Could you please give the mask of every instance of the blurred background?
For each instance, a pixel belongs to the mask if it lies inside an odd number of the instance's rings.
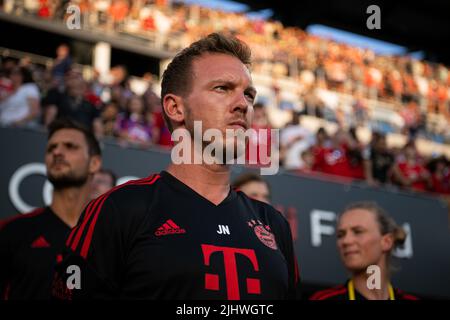
[[[266,178],[272,187],[272,203],[290,220],[305,289],[309,292],[345,281],[346,275],[336,252],[334,231],[322,226],[334,226],[336,216],[350,201],[369,200],[379,202],[408,232],[409,240],[397,255],[400,270],[392,278],[403,289],[427,298],[450,297],[450,242],[448,205],[450,192],[450,46],[450,21],[446,15],[450,10],[450,2],[430,0],[420,4],[407,1],[352,1],[308,0],[294,2],[265,0],[233,2],[229,1],[109,0],[64,1],[54,0],[0,0],[0,141],[3,153],[0,175],[0,219],[18,212],[24,213],[49,201],[51,186],[46,180],[43,162],[47,125],[55,118],[68,116],[92,128],[103,145],[105,167],[114,170],[120,184],[133,177],[142,177],[163,169],[170,160],[171,137],[163,121],[160,99],[160,79],[165,67],[177,52],[199,38],[213,32],[233,34],[250,46],[253,54],[252,75],[258,92],[253,127],[256,131],[275,128],[281,130],[279,143],[280,173]],[[371,14],[366,11],[372,3],[380,7],[380,29],[369,29],[366,24]],[[232,170],[234,176],[256,168],[237,167]],[[250,143],[259,144],[256,136]]]

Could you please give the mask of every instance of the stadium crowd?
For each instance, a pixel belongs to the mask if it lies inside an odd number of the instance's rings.
[[[443,65],[417,60],[407,56],[384,56],[375,54],[372,50],[354,47],[312,35],[298,28],[287,28],[277,21],[247,18],[243,13],[225,12],[174,1],[128,1],[124,0],[68,1],[40,1],[36,0],[22,1],[4,1],[3,10],[10,14],[32,15],[45,19],[63,20],[68,18],[67,7],[74,4],[79,6],[83,19],[83,28],[103,29],[107,32],[141,36],[147,39],[154,39],[153,45],[167,50],[176,52],[193,41],[214,31],[226,31],[236,35],[250,45],[253,53],[254,72],[271,75],[274,80],[274,90],[278,89],[277,79],[288,77],[300,83],[299,98],[305,100],[315,88],[328,88],[339,92],[388,102],[401,114],[405,124],[403,129],[414,135],[418,131],[423,134],[431,130],[442,130],[442,128],[424,128],[431,114],[442,115],[446,120],[450,119],[449,105],[450,97],[449,93],[450,75],[448,68]],[[355,106],[361,115],[359,119],[363,124],[366,119],[364,102],[358,101]],[[323,105],[308,109],[315,114],[323,114]],[[432,132],[444,135],[448,132]]]
[[[155,40],[153,45],[169,51],[176,51],[198,38],[214,31],[229,31],[249,44],[253,53],[253,73],[269,75],[273,80],[272,89],[276,97],[280,92],[279,80],[287,77],[298,82],[300,88],[297,93],[300,107],[292,110],[292,121],[282,128],[280,144],[280,161],[285,168],[294,172],[340,176],[344,179],[365,180],[371,185],[389,185],[416,190],[450,194],[450,162],[443,156],[428,158],[418,154],[414,141],[418,136],[447,143],[448,125],[433,127],[429,125],[429,118],[438,115],[450,121],[449,69],[442,65],[413,59],[407,56],[380,56],[370,50],[353,47],[311,35],[298,28],[285,28],[279,21],[253,20],[240,13],[224,12],[176,2],[160,1],[36,1],[3,1],[2,10],[10,14],[35,16],[43,19],[62,20],[67,18],[67,5],[79,4],[85,26],[119,34],[132,34]],[[157,77],[147,73],[143,78],[149,88],[141,95],[132,91],[125,65],[118,65],[111,68],[107,84],[97,74],[86,80],[81,69],[74,63],[68,45],[60,45],[52,67],[35,64],[26,58],[19,60],[2,56],[0,68],[0,125],[7,126],[46,127],[54,118],[70,117],[92,128],[98,138],[114,138],[121,144],[147,148],[151,146],[171,147],[170,134],[164,123],[159,97],[155,90]],[[404,124],[399,128],[390,128],[377,132],[373,129],[372,140],[367,146],[359,141],[356,132],[357,127],[371,127],[371,115],[367,103],[368,99],[389,103],[401,116]],[[353,96],[350,111],[340,107],[332,108],[317,94],[319,88]],[[310,115],[337,123],[339,129],[332,133],[323,128],[314,133],[299,124],[303,115]],[[263,102],[255,105],[254,129],[272,128]],[[398,130],[410,138],[402,149],[387,147],[385,134]]]

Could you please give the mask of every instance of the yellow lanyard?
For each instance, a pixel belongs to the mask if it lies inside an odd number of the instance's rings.
[[[353,280],[350,280],[348,283],[348,292],[349,300],[355,300],[355,291],[354,287]],[[389,300],[395,300],[395,297],[393,288],[391,284],[390,283],[388,284]]]

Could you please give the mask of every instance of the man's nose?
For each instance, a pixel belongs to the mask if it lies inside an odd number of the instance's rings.
[[[248,110],[252,105],[248,100],[245,94],[244,93],[240,93],[236,95],[236,98],[233,104],[233,112],[238,111],[242,112],[243,114],[247,114]]]
[[[343,236],[342,236],[341,240],[341,244],[344,246],[348,246],[352,244],[354,241],[354,237],[352,235],[348,234],[347,234]]]
[[[54,147],[52,151],[52,155],[55,156],[59,156],[63,154],[63,150],[62,146],[58,145]]]

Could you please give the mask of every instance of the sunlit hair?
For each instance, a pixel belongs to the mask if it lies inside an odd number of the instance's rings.
[[[177,54],[169,64],[163,74],[161,85],[161,103],[163,104],[164,97],[168,94],[173,94],[181,96],[186,96],[191,90],[193,80],[192,70],[192,62],[204,54],[209,53],[220,53],[229,55],[238,58],[245,66],[250,66],[251,62],[251,50],[245,43],[233,36],[228,36],[221,33],[212,33],[207,36],[195,42]],[[173,126],[163,108],[163,115],[169,130],[173,132]]]

